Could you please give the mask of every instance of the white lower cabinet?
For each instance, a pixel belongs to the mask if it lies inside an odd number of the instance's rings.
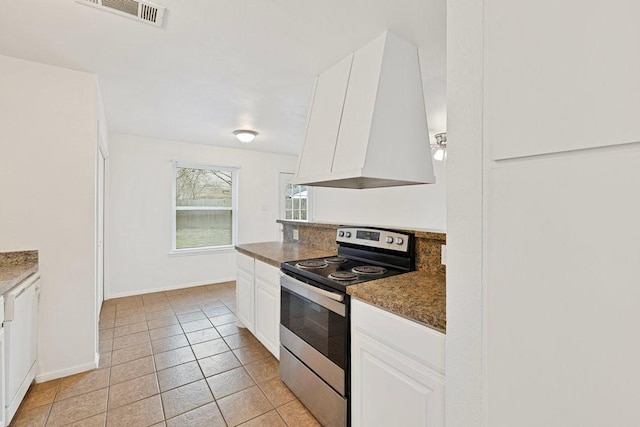
[[[257,260],[255,264],[256,269],[255,282],[255,335],[262,343],[275,357],[279,359],[279,349],[280,343],[279,334],[280,312],[280,283],[279,285],[280,272],[277,268]]]
[[[275,357],[279,359],[279,349],[280,343],[279,334],[280,312],[280,286],[279,282],[280,272],[278,268],[237,252],[237,272],[236,281],[237,317],[244,327],[250,330],[256,337]]]
[[[445,423],[445,380],[444,367],[445,335],[420,324],[393,314],[353,298],[351,306],[351,382],[352,427],[394,426],[413,427],[443,427]]]
[[[241,253],[236,253],[237,260],[236,293],[236,301],[237,311],[236,315],[242,325],[254,333],[255,306],[254,299],[255,295],[254,272],[254,259]]]

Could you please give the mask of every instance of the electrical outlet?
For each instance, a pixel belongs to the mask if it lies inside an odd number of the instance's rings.
[[[446,265],[446,245],[441,245],[441,263],[442,265]]]
[[[298,241],[299,239],[299,230],[297,229],[293,229],[293,240]]]

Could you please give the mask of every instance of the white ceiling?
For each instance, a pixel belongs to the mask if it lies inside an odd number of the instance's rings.
[[[79,4],[72,0],[0,0],[0,54],[94,73],[98,76],[110,131],[207,144],[297,154],[301,146],[315,76],[386,30],[390,30],[419,46],[430,134],[444,131],[446,125],[445,0],[155,0],[167,9],[164,25],[160,28]],[[242,145],[235,140],[232,131],[241,128],[253,129],[261,134],[252,144]]]

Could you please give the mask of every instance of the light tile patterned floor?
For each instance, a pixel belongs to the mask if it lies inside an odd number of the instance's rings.
[[[279,379],[278,362],[249,332],[236,326],[235,309],[235,281],[221,284],[108,300],[103,304],[100,325],[100,367],[95,370],[32,386],[15,416],[11,426],[124,426],[128,427],[165,426],[284,426],[299,427],[320,425]]]

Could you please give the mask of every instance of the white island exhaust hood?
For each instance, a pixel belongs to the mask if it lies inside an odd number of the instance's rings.
[[[345,188],[372,188],[435,183],[433,171],[417,47],[390,32],[385,33],[318,76],[308,121],[304,145],[299,158],[295,183],[313,186]]]

